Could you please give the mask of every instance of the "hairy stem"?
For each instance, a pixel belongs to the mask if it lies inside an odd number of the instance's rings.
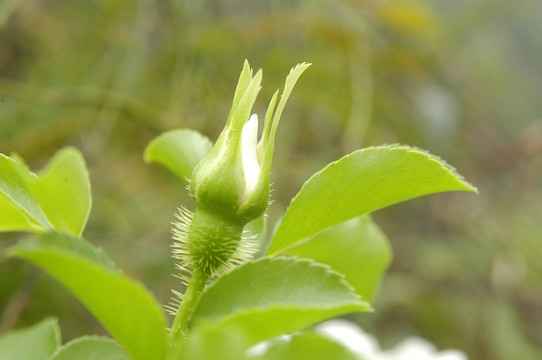
[[[196,269],[193,273],[174,320],[169,336],[169,343],[170,347],[174,346],[187,336],[188,328],[188,322],[193,312],[201,294],[210,275],[208,274]]]

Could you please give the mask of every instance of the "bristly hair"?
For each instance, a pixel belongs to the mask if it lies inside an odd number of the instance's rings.
[[[189,248],[188,239],[188,235],[194,213],[182,206],[180,206],[175,214],[176,221],[172,222],[172,236],[173,242],[171,246],[172,257],[178,260],[175,265],[177,272],[174,276],[181,280],[182,285],[186,287],[190,280],[192,272],[196,265],[201,265],[194,262],[198,261],[192,258]],[[215,279],[239,266],[245,262],[253,258],[258,249],[257,235],[251,234],[246,230],[243,230],[239,244],[233,253],[227,261],[222,263],[214,269],[207,285],[213,282]],[[176,290],[172,290],[173,295],[169,304],[165,306],[166,311],[171,315],[176,315],[178,309],[184,294]]]

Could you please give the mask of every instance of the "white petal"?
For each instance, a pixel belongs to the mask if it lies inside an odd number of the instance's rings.
[[[256,114],[253,114],[245,124],[242,131],[242,158],[243,170],[246,183],[245,184],[245,197],[250,195],[256,186],[257,185],[261,170],[257,155],[257,147],[258,119]]]
[[[415,337],[411,337],[406,339],[391,350],[383,352],[384,356],[383,359],[388,360],[409,360],[413,359],[422,360],[468,360],[465,354],[460,351],[454,350],[447,350],[442,352],[438,352],[437,348],[426,340]]]
[[[316,327],[317,332],[324,335],[346,347],[359,357],[366,359],[376,359],[380,351],[380,348],[377,340],[372,336],[366,333],[358,326],[348,321],[339,319],[334,319],[321,324]]]
[[[395,360],[408,360],[412,359],[423,360],[432,360],[436,349],[434,345],[422,339],[415,337],[411,337],[404,340],[394,348],[390,350],[384,352],[385,356],[384,359]]]

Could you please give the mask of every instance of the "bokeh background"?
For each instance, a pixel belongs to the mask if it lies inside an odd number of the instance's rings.
[[[272,176],[274,187],[270,218],[275,221],[306,179],[326,164],[357,148],[386,143],[404,143],[424,148],[453,164],[468,180],[479,187],[480,195],[453,193],[434,195],[379,211],[374,217],[391,239],[395,257],[374,304],[377,312],[350,317],[367,331],[375,334],[386,349],[409,335],[422,336],[442,348],[459,348],[473,360],[542,359],[542,2],[538,0],[292,0],[288,1],[94,0],[0,0],[0,153],[20,153],[36,171],[60,148],[74,145],[85,154],[93,187],[93,210],[84,236],[104,248],[127,273],[141,280],[166,304],[175,285],[169,253],[169,228],[176,206],[190,203],[182,183],[164,169],[143,164],[142,153],[148,141],[163,131],[180,127],[194,128],[215,140],[228,114],[238,75],[245,57],[256,68],[264,68],[264,85],[255,109],[262,114],[274,90],[279,87],[291,67],[301,61],[313,62],[295,89],[281,122]],[[87,333],[104,333],[98,324],[57,282],[23,262],[4,259],[0,264],[0,332],[33,323],[47,316],[59,316],[65,340]],[[25,234],[2,234],[0,251]]]

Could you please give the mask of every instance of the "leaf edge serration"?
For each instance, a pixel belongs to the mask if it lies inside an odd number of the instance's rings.
[[[324,270],[326,274],[336,277],[341,285],[353,297],[351,301],[346,301],[339,305],[332,305],[327,308],[331,309],[338,306],[357,305],[366,307],[366,311],[371,311],[373,310],[370,304],[362,299],[362,297],[357,293],[352,285],[348,283],[344,274],[333,269],[329,265],[316,262],[312,259],[288,255],[279,255],[277,256],[267,256],[248,261],[232,271],[225,274],[220,278],[208,287],[202,295],[203,296],[214,288],[221,278],[227,278],[235,275],[235,270],[239,270],[248,267],[256,265],[261,262],[267,261],[272,262],[284,261],[307,264],[311,267],[320,268]],[[273,305],[271,306],[262,307],[256,306],[247,308],[241,311],[236,310],[230,314],[220,314],[220,322],[227,320],[239,314],[260,311],[265,311],[271,308],[282,308],[306,310],[327,309],[324,305],[318,306],[314,305],[304,307],[298,306],[283,306]],[[202,315],[205,319],[209,319],[213,316]],[[194,314],[197,315],[197,306]]]
[[[328,164],[323,168],[316,172],[306,180],[300,189],[292,199],[284,213],[286,218],[289,211],[303,194],[304,189],[308,187],[312,181],[316,181],[328,170],[340,165],[339,163],[368,152],[381,150],[396,151],[403,151],[406,153],[413,153],[425,156],[427,160],[435,163],[453,177],[464,188],[445,190],[441,192],[454,191],[467,191],[477,193],[479,192],[477,188],[465,180],[463,176],[459,174],[454,167],[438,156],[432,154],[425,150],[412,146],[396,144],[388,144],[386,145],[372,146],[354,151]],[[273,246],[276,235],[280,233],[284,218],[283,217],[273,236],[271,243],[265,254],[267,255],[279,254],[287,249],[297,243],[297,241],[291,244],[277,249]],[[330,226],[320,231],[324,231],[334,226]],[[308,238],[298,239],[298,241],[302,241]]]

